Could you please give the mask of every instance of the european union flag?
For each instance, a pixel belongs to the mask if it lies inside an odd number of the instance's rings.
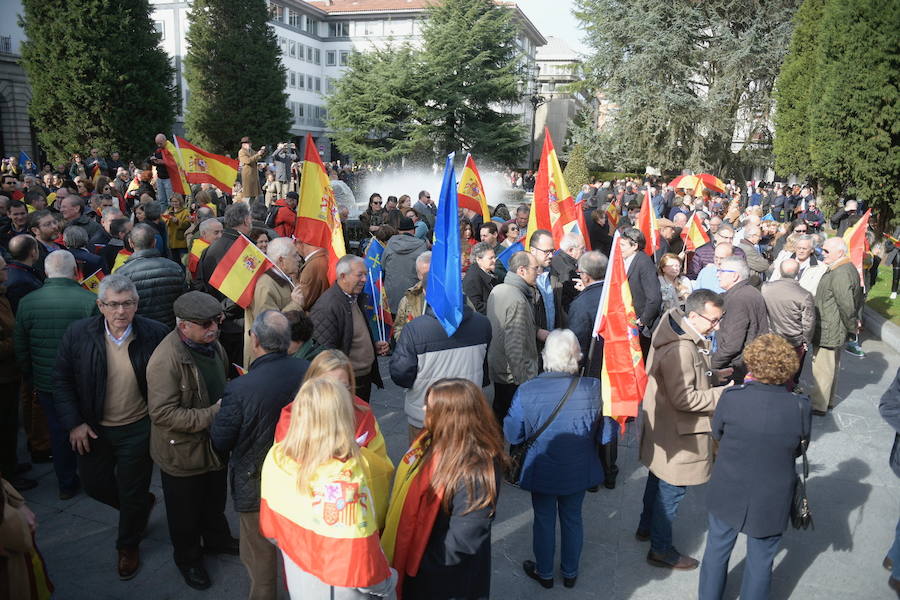
[[[458,209],[457,184],[453,164],[454,152],[447,156],[434,229],[434,239],[431,264],[426,291],[426,300],[449,337],[454,334],[462,320],[463,303],[461,267],[460,232]]]
[[[498,255],[496,257],[503,265],[508,271],[509,268],[509,261],[513,255],[519,252],[524,250],[523,242],[516,242],[508,247],[504,250]]]

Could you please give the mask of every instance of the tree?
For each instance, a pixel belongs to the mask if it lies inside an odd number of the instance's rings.
[[[68,160],[72,153],[96,147],[107,153],[118,150],[125,157],[141,159],[149,155],[154,146],[153,139],[156,133],[170,131],[175,116],[176,100],[173,69],[166,54],[159,46],[159,37],[152,26],[147,0],[122,0],[115,2],[99,0],[83,0],[75,7],[66,0],[23,0],[24,15],[20,21],[28,39],[22,43],[22,62],[32,90],[29,112],[36,126],[38,139],[52,163]]]
[[[405,45],[398,48],[351,54],[348,68],[336,85],[335,91],[327,100],[329,128],[334,131],[334,140],[339,150],[359,161],[373,163],[392,163],[413,155],[427,156],[427,163],[431,164],[431,142],[423,137],[423,132],[415,118],[418,102],[417,97],[420,87],[416,77],[419,56],[411,47]]]
[[[189,49],[185,59],[185,74],[189,89],[185,126],[190,141],[215,152],[237,152],[241,136],[250,136],[253,140],[271,144],[286,140],[292,121],[291,110],[287,107],[286,70],[281,61],[276,35],[267,23],[268,13],[266,0],[194,0],[188,17],[189,27],[186,37]]]
[[[573,195],[577,195],[583,185],[590,183],[590,176],[586,156],[586,151],[584,145],[577,143],[569,154],[568,161],[563,174],[569,190]]]
[[[720,2],[696,2],[692,0],[576,0],[576,15],[583,23],[592,52],[585,64],[587,88],[601,92],[619,108],[614,118],[600,135],[592,135],[593,141],[588,150],[604,165],[625,169],[642,169],[649,164],[667,172],[687,168],[725,175],[739,170],[749,158],[758,163],[761,149],[765,155],[771,135],[768,125],[772,105],[771,90],[789,40],[791,20],[799,0],[732,0]]]
[[[776,172],[786,174],[807,174],[811,172],[809,149],[808,114],[811,101],[811,92],[817,72],[819,32],[825,0],[805,0],[794,17],[794,29],[787,54],[781,67],[776,83],[774,94],[776,105],[774,120],[776,133],[773,146]]]
[[[504,112],[503,108],[521,102],[519,57],[516,45],[517,30],[511,10],[490,0],[445,0],[430,7],[422,33],[424,44],[421,60],[422,92],[420,116],[426,136],[433,141],[435,153],[439,156],[453,151],[466,152],[507,165],[515,164],[525,155],[525,130],[517,115]]]

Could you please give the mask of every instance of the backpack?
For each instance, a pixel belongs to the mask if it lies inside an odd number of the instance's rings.
[[[278,211],[282,207],[274,203],[269,207],[265,220],[265,224],[267,227],[274,228],[277,215]]]

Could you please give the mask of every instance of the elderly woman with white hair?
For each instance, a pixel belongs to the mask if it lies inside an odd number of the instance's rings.
[[[597,452],[601,420],[600,384],[599,379],[579,376],[580,346],[574,333],[567,329],[557,329],[548,334],[542,355],[545,372],[519,386],[504,422],[505,437],[512,445],[523,444],[527,446],[519,486],[531,492],[534,516],[533,531],[533,547],[534,559],[523,562],[524,573],[546,588],[553,588],[556,519],[558,514],[561,530],[561,551],[560,568],[565,587],[571,588],[575,585],[583,542],[582,505],[586,490],[599,484],[605,478]]]

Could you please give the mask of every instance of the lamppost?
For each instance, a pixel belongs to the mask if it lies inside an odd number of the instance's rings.
[[[539,66],[535,63],[529,70],[531,76],[529,81],[532,92],[530,99],[529,99],[533,109],[532,113],[529,159],[528,168],[532,169],[534,165],[534,148],[535,142],[536,112],[537,108],[545,102],[545,98],[541,96],[537,93],[539,89],[537,78],[540,70]]]

